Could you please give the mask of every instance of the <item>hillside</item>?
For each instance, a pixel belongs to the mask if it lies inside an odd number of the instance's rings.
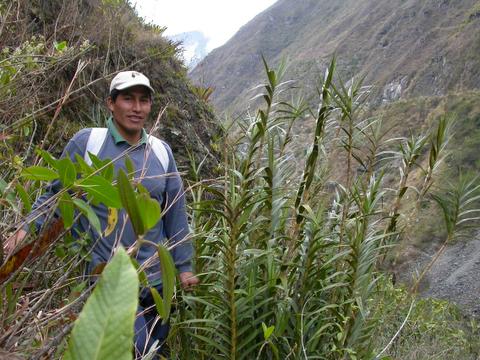
[[[24,138],[30,138],[31,144],[44,146],[58,156],[66,141],[79,129],[86,126],[103,126],[108,113],[104,104],[108,91],[109,82],[118,70],[133,69],[146,73],[156,90],[152,115],[148,127],[152,126],[160,111],[165,108],[158,131],[154,134],[169,142],[177,155],[177,160],[184,170],[189,161],[188,150],[194,154],[199,163],[206,156],[208,165],[204,169],[214,166],[215,157],[211,156],[210,143],[212,136],[220,131],[210,106],[195,95],[186,75],[187,69],[179,59],[181,51],[177,44],[163,36],[163,28],[144,24],[127,1],[74,0],[69,2],[59,1],[0,1],[1,18],[0,39],[2,46],[0,73],[0,90],[1,126],[10,146],[18,153],[29,146]],[[7,156],[1,161],[9,161]]]
[[[430,0],[426,1],[408,0],[383,1],[367,0],[343,0],[334,2],[325,0],[304,0],[296,1],[280,0],[241,28],[235,36],[223,46],[212,51],[190,74],[196,83],[215,88],[212,98],[215,107],[220,111],[240,111],[252,95],[247,91],[257,85],[263,74],[262,53],[270,65],[274,66],[283,58],[288,59],[289,69],[286,76],[298,80],[307,91],[314,89],[318,79],[333,54],[339,59],[339,69],[344,79],[356,75],[365,77],[365,84],[374,85],[373,98],[376,103],[418,96],[440,95],[465,89],[476,89],[480,87],[480,59],[477,55],[480,51],[480,3],[476,0],[455,1],[447,0]]]

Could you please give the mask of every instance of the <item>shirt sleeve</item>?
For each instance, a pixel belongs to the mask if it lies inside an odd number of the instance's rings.
[[[27,216],[25,225],[23,227],[24,231],[28,231],[31,223],[34,223],[36,231],[39,231],[43,226],[53,207],[54,202],[48,202],[53,196],[61,190],[62,186],[61,182],[57,179],[52,182],[47,186],[46,190],[35,202],[29,215]],[[75,163],[75,154],[78,154],[83,157],[84,150],[90,133],[90,129],[83,129],[77,133],[69,140],[62,153],[61,158],[64,158],[68,155]]]
[[[166,184],[164,207],[166,211],[163,216],[164,228],[168,241],[168,245],[173,247],[171,253],[176,266],[180,273],[189,271],[193,271],[191,261],[193,251],[187,217],[184,191],[182,181],[177,169],[173,156],[169,147],[167,147],[169,155],[169,163],[168,174]]]

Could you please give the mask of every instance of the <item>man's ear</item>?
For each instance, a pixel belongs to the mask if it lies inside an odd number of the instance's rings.
[[[108,106],[109,110],[113,112],[114,102],[112,98],[111,97],[110,95],[107,99],[106,104],[107,102],[107,108]]]

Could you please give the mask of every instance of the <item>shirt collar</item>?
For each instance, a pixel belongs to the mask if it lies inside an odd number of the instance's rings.
[[[122,142],[126,142],[128,143],[119,132],[114,122],[112,117],[110,117],[107,121],[107,125],[108,129],[112,136],[116,145]],[[148,139],[148,136],[145,130],[146,129],[142,129],[142,132],[140,140],[136,145],[139,145],[146,144]]]

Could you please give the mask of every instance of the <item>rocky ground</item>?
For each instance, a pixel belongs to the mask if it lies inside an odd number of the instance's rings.
[[[422,296],[448,300],[458,305],[462,312],[468,315],[480,318],[480,233],[476,238],[472,240],[459,241],[448,246],[429,271],[422,282],[420,292]],[[421,272],[435,254],[434,250],[426,252],[416,252],[415,256],[416,260],[404,265],[405,271],[401,277],[402,281],[410,282],[415,275]]]

